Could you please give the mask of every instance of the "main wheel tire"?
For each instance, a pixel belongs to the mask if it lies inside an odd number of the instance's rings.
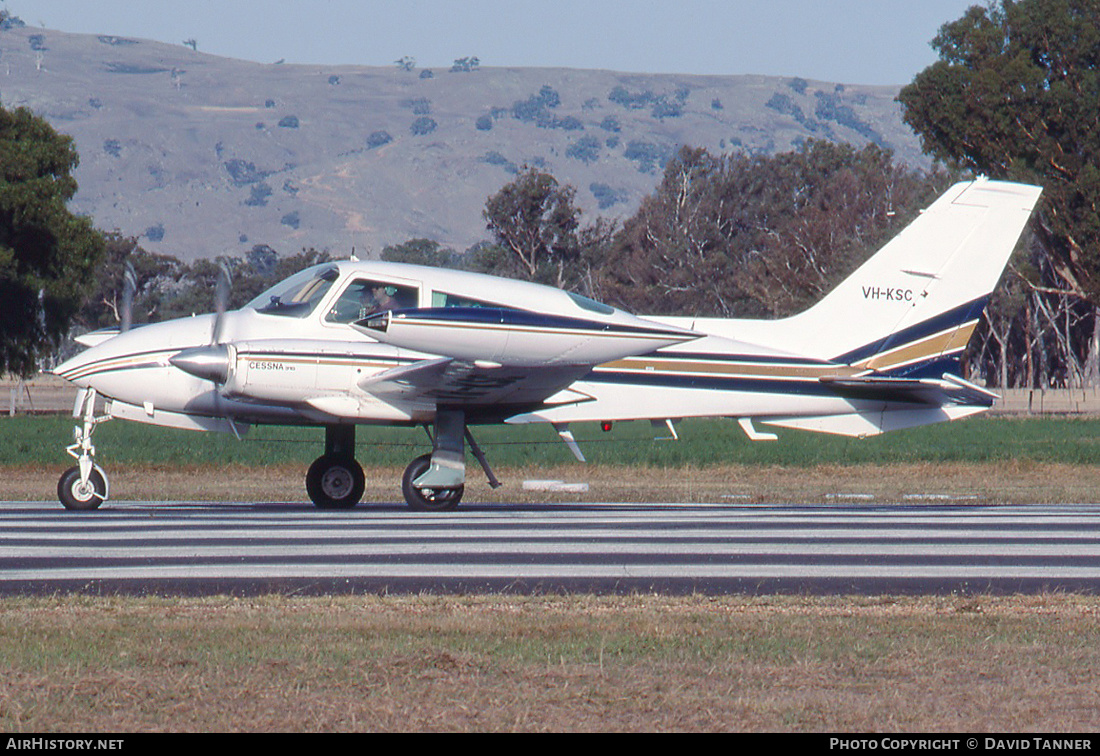
[[[402,480],[402,491],[405,499],[410,508],[420,511],[448,511],[456,508],[461,500],[464,490],[464,486],[459,486],[455,488],[421,488],[414,485],[413,481],[426,472],[430,466],[431,455],[427,454],[414,459],[405,470]]]
[[[90,511],[98,508],[106,498],[107,487],[105,479],[99,470],[93,468],[85,485],[81,483],[81,476],[79,467],[72,467],[65,471],[58,481],[57,491],[59,500],[66,509],[80,511]]]
[[[307,492],[315,505],[322,509],[345,509],[353,507],[359,502],[365,489],[365,476],[362,468],[354,458],[348,456],[332,454],[323,456],[314,461],[307,472],[306,481]]]

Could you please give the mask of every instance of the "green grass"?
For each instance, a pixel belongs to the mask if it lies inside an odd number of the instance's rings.
[[[654,436],[668,436],[665,427],[652,428],[648,422],[619,423],[607,434],[593,424],[579,424],[573,429],[588,460],[599,465],[679,467],[734,463],[769,466],[853,465],[935,462],[993,462],[1013,460],[1076,465],[1100,464],[1100,419],[1055,417],[986,417],[895,432],[867,439],[854,439],[780,429],[778,442],[749,442],[736,423],[728,420],[690,420],[677,424],[680,441],[655,440]],[[114,464],[239,465],[307,464],[318,456],[323,445],[323,431],[318,428],[255,427],[241,442],[229,435],[191,432],[117,421],[100,426],[94,438],[100,461]],[[67,464],[64,446],[71,442],[73,420],[66,416],[20,416],[0,418],[0,465]],[[570,462],[572,455],[549,426],[473,428],[475,435],[494,465],[551,465]],[[425,432],[418,428],[377,428],[362,426],[357,432],[357,456],[363,464],[403,466],[414,456],[429,450]]]

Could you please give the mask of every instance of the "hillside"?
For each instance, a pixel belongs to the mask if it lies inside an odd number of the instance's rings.
[[[76,35],[27,27],[0,31],[0,101],[6,107],[28,106],[75,139],[81,158],[75,211],[92,216],[98,227],[141,237],[145,248],[188,260],[225,254],[240,255],[256,244],[267,244],[286,254],[311,246],[343,257],[354,248],[361,257],[415,237],[429,237],[461,251],[484,238],[483,205],[523,165],[537,165],[578,189],[578,201],[588,216],[626,217],[657,184],[664,160],[682,144],[759,153],[787,150],[808,137],[860,143],[875,141],[894,150],[899,160],[925,166],[916,138],[901,120],[896,87],[875,87],[753,76],[719,77],[633,74],[591,70],[472,67],[466,71],[263,64],[211,56],[185,46],[108,36]]]

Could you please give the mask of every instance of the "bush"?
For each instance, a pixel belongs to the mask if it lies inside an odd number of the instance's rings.
[[[636,140],[629,142],[624,153],[625,158],[638,163],[638,170],[643,173],[653,173],[659,166],[663,169],[664,165],[671,156],[671,151],[656,144],[642,141]]]
[[[374,149],[380,147],[393,141],[393,137],[387,132],[383,130],[373,132],[366,138],[367,149]]]
[[[590,136],[584,136],[579,139],[568,147],[565,154],[568,157],[579,160],[587,164],[595,162],[599,159],[600,143],[596,137]]]
[[[504,168],[506,172],[514,175],[518,173],[518,168],[515,163],[510,161],[500,153],[495,151],[487,152],[481,159],[481,162]]]
[[[556,90],[548,85],[543,85],[538,94],[531,96],[525,100],[515,101],[511,109],[513,117],[524,122],[533,123],[541,128],[572,130],[583,130],[583,125],[577,118],[570,116],[560,120],[552,111],[560,105],[560,97]]]
[[[796,121],[800,123],[805,123],[806,119],[805,114],[789,95],[776,92],[769,100],[766,104],[767,107],[780,113],[791,117]]]
[[[456,59],[451,69],[451,72],[469,72],[476,71],[480,64],[480,60],[475,56]]]
[[[816,92],[817,106],[815,110],[815,115],[824,120],[830,120],[849,128],[872,142],[878,142],[882,139],[869,125],[861,121],[853,109],[843,103],[839,93],[829,94]]]
[[[430,134],[437,128],[437,124],[435,120],[427,116],[421,116],[414,121],[410,128],[411,133],[416,136],[420,136]]]
[[[243,186],[259,182],[265,179],[270,173],[257,169],[253,163],[239,159],[232,159],[225,162],[224,166],[229,174],[234,185],[239,186]]]
[[[618,104],[625,108],[633,110],[642,109],[649,106],[655,101],[656,97],[649,89],[635,94],[630,92],[623,85],[618,85],[612,89],[608,96],[608,100]]]
[[[259,207],[263,207],[267,205],[267,198],[273,194],[273,189],[265,182],[251,185],[250,196],[244,203],[246,206]]]
[[[475,125],[478,130],[485,131],[491,130],[493,126],[493,119],[488,115],[482,115],[476,120]]]
[[[599,209],[604,210],[616,204],[627,201],[628,196],[626,190],[617,190],[606,184],[593,182],[589,187],[589,190],[597,200]]]

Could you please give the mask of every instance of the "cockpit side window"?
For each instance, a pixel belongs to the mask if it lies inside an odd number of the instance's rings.
[[[320,269],[307,269],[273,286],[247,305],[260,313],[301,318],[310,314],[328,291],[338,276],[338,270],[334,268]]]
[[[344,290],[325,315],[325,321],[335,323],[350,323],[361,319],[374,312],[418,307],[418,291],[416,287],[394,284],[370,279],[356,278]]]

